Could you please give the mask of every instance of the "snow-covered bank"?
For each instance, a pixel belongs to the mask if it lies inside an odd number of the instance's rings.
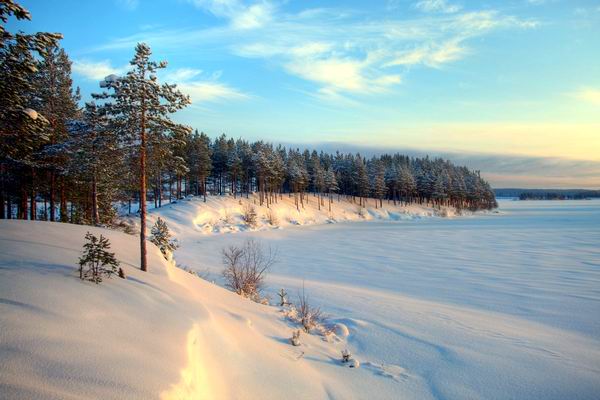
[[[278,248],[280,259],[266,279],[272,293],[285,286],[292,299],[304,281],[313,303],[320,306],[339,327],[339,337],[301,336],[302,347],[292,347],[288,341],[296,327],[275,307],[256,304],[168,264],[153,245],[149,246],[149,273],[137,271],[139,238],[118,232],[66,224],[0,220],[0,397],[10,399],[156,398],[169,399],[480,399],[595,399],[600,391],[600,339],[598,332],[600,255],[595,245],[599,241],[600,202],[566,207],[514,203],[500,214],[457,219],[436,218],[314,225],[300,228],[246,230],[235,235],[208,234],[193,219],[210,206],[192,199],[152,212],[152,218],[164,217],[183,246],[174,254],[177,262],[217,278],[222,270],[220,249],[251,237]],[[108,236],[129,277],[126,281],[114,278],[98,286],[77,280],[76,263],[87,230]],[[359,369],[350,369],[339,364],[341,350],[347,348],[362,363]]]
[[[168,264],[153,245],[149,249],[149,273],[143,273],[136,268],[138,260],[137,237],[98,228],[46,222],[0,221],[0,391],[2,399],[136,399],[221,399],[234,398],[279,399],[291,397],[325,398],[329,392],[340,398],[351,398],[344,386],[328,380],[319,372],[321,363],[334,364],[333,359],[338,357],[339,349],[315,337],[303,335],[300,349],[286,343],[293,330],[277,309],[256,304]],[[77,279],[76,265],[86,231],[103,234],[112,241],[112,248],[128,275],[128,280],[113,278],[99,285]]]
[[[365,398],[448,398],[496,398],[593,399],[600,390],[600,319],[600,295],[598,291],[600,256],[597,245],[600,241],[600,201],[589,203],[576,202],[559,204],[502,202],[500,212],[459,219],[431,218],[306,226],[298,229],[248,231],[235,235],[206,235],[185,229],[179,236],[184,245],[175,253],[178,263],[203,272],[218,280],[221,268],[219,249],[252,237],[279,249],[280,261],[272,270],[267,282],[273,295],[282,286],[294,296],[304,281],[314,302],[333,318],[349,327],[348,347],[362,362],[362,371],[346,384]],[[164,213],[168,223],[179,227],[179,221]],[[376,395],[365,394],[362,387],[366,382]],[[380,378],[368,380],[365,370]]]
[[[292,196],[285,194],[267,207],[265,203],[260,207],[257,195],[234,198],[230,195],[222,196],[208,196],[205,203],[201,197],[189,197],[174,203],[164,205],[163,207],[149,210],[150,221],[155,221],[158,216],[168,220],[170,228],[182,238],[184,233],[192,236],[197,233],[208,234],[271,230],[299,226],[328,224],[342,222],[357,222],[379,220],[401,221],[428,217],[453,217],[471,213],[467,211],[459,212],[451,207],[435,208],[431,206],[415,204],[402,205],[384,201],[382,208],[375,199],[368,199],[365,207],[359,206],[358,201],[352,202],[342,197],[339,201],[335,195],[330,211],[328,200],[324,198],[320,208],[317,197],[310,194],[305,197],[304,206],[297,207]],[[256,225],[250,226],[244,222],[243,215],[248,206],[252,206],[257,214]],[[136,216],[129,216],[130,222],[137,224]]]

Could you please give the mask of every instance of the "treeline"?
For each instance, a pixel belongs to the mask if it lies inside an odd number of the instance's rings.
[[[600,191],[576,191],[572,192],[550,191],[543,191],[535,192],[527,191],[529,192],[524,192],[519,195],[519,200],[582,200],[589,199],[595,197],[600,197]]]
[[[530,189],[508,188],[499,188],[494,190],[496,197],[505,197],[518,198],[522,200],[576,200],[596,198],[600,198],[600,190],[582,189]]]
[[[441,159],[413,158],[398,154],[375,157],[367,159],[358,154],[335,154],[286,148],[259,141],[252,143],[241,139],[235,140],[224,135],[212,140],[206,135],[172,120],[171,115],[189,104],[190,100],[173,85],[159,83],[157,71],[166,67],[166,62],[152,62],[150,47],[138,43],[128,72],[123,76],[108,75],[100,84],[100,91],[92,95],[93,100],[81,107],[79,90],[73,87],[70,58],[59,45],[61,34],[39,33],[31,35],[7,32],[4,25],[11,16],[21,19],[32,18],[25,9],[10,0],[0,2],[0,72],[0,218],[36,219],[98,225],[111,223],[116,215],[115,205],[120,202],[139,204],[141,267],[145,270],[145,228],[146,200],[154,201],[156,208],[166,199],[173,201],[189,194],[204,195],[208,193],[242,195],[258,192],[260,203],[269,206],[285,193],[295,196],[298,209],[304,206],[307,192],[320,196],[319,206],[324,205],[324,199],[344,195],[364,206],[368,197],[378,199],[374,206],[381,206],[384,200],[448,205],[475,210],[494,208],[496,204],[492,190],[479,174]]]

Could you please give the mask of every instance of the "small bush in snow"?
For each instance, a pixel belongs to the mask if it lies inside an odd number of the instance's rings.
[[[222,218],[225,223],[229,224],[233,224],[234,222],[233,214],[231,213],[229,209],[225,208],[223,211],[223,216]]]
[[[282,287],[278,293],[277,293],[280,298],[279,306],[283,307],[290,304],[288,301],[287,296],[288,295]]]
[[[341,353],[342,355],[342,363],[347,363],[350,361],[351,355],[347,349],[343,349]]]
[[[255,227],[257,223],[257,215],[255,207],[252,205],[247,205],[243,208],[242,213],[242,218],[245,223],[250,227]]]
[[[273,210],[269,210],[266,215],[267,222],[272,226],[279,226],[279,219],[275,211]]]
[[[300,346],[300,337],[301,331],[299,330],[297,330],[293,332],[292,337],[290,340],[291,344],[294,346]]]
[[[110,246],[110,241],[101,234],[99,238],[87,231],[85,238],[87,241],[84,245],[83,255],[79,260],[79,275],[81,280],[89,280],[97,284],[101,282],[103,277],[110,278],[111,274],[116,273],[119,263],[116,259],[113,253],[109,252]]]
[[[364,207],[359,207],[358,212],[358,214],[361,218],[366,219],[368,214],[368,212],[366,208]]]
[[[321,324],[325,319],[320,307],[316,307],[310,304],[308,296],[305,291],[303,283],[302,290],[298,296],[298,303],[296,307],[297,317],[305,332],[310,333],[311,330]]]
[[[150,241],[156,245],[160,250],[165,258],[168,259],[168,255],[178,248],[179,246],[175,240],[171,240],[171,235],[166,223],[159,217],[154,225],[151,230],[151,236]]]
[[[261,302],[261,295],[266,274],[271,267],[276,261],[276,253],[270,247],[266,252],[258,242],[251,239],[245,242],[243,246],[230,246],[222,251],[222,258],[224,266],[223,276],[225,280],[226,286],[238,294],[251,299],[257,302]]]

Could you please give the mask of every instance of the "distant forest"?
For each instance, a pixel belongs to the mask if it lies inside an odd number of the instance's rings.
[[[157,71],[166,67],[166,62],[151,62],[151,50],[146,44],[137,44],[129,73],[119,77],[112,75],[100,82],[100,92],[93,94],[93,100],[81,107],[79,89],[73,87],[70,56],[59,46],[60,34],[39,33],[32,35],[4,33],[0,50],[0,67],[2,74],[0,101],[0,218],[34,219],[93,224],[110,223],[115,215],[114,205],[118,202],[139,202],[140,198],[152,201],[160,208],[164,199],[174,200],[187,195],[230,194],[234,196],[258,192],[261,204],[277,201],[277,194],[294,193],[299,207],[303,204],[305,193],[310,192],[331,198],[334,194],[347,196],[364,207],[366,197],[376,198],[380,206],[383,200],[447,205],[474,210],[494,208],[496,204],[492,189],[476,172],[441,159],[413,158],[399,154],[387,154],[367,159],[359,154],[328,153],[277,146],[261,141],[251,142],[222,135],[214,139],[187,126],[173,122],[170,115],[190,104],[190,99],[173,85],[158,83]],[[28,12],[15,4],[2,5],[3,19],[12,14],[19,19],[30,19]]]
[[[258,193],[260,205],[275,202],[285,193],[295,198],[298,211],[303,207],[306,193],[310,192],[333,201],[334,194],[347,197],[365,207],[368,196],[377,199],[372,204],[380,207],[384,201],[425,203],[437,206],[446,205],[474,210],[489,209],[497,206],[493,191],[479,173],[441,159],[413,158],[399,154],[383,155],[367,159],[359,154],[335,154],[277,146],[261,141],[252,142],[220,136],[215,139],[172,120],[172,115],[190,104],[190,98],[174,85],[159,82],[158,72],[168,66],[165,61],[153,61],[150,47],[143,43],[137,45],[127,73],[122,76],[110,75],[99,83],[99,90],[82,108],[79,90],[73,86],[70,57],[60,46],[61,34],[42,32],[31,34],[8,32],[4,26],[10,17],[20,20],[31,20],[30,13],[14,1],[1,1],[0,7],[0,218],[12,218],[56,221],[95,225],[112,223],[116,215],[115,205],[121,202],[139,204],[141,269],[146,271],[146,201],[151,200],[158,208],[166,198],[170,201],[187,195],[226,194],[234,196]]]
[[[580,200],[594,198],[600,198],[600,190],[572,189],[527,189],[505,188],[500,189],[494,189],[495,195],[498,197],[507,197],[518,198],[521,200]]]

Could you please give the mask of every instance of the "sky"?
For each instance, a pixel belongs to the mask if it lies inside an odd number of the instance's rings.
[[[32,15],[32,22],[8,22],[9,30],[62,32],[62,45],[73,60],[73,77],[86,99],[99,90],[98,82],[107,75],[125,73],[137,42],[149,43],[157,60],[168,60],[168,67],[159,76],[162,81],[176,84],[192,98],[192,105],[177,114],[176,119],[212,136],[224,133],[234,137],[356,151],[397,150],[440,155],[481,170],[494,187],[600,187],[600,0],[431,0],[343,1],[321,0],[20,0]]]

